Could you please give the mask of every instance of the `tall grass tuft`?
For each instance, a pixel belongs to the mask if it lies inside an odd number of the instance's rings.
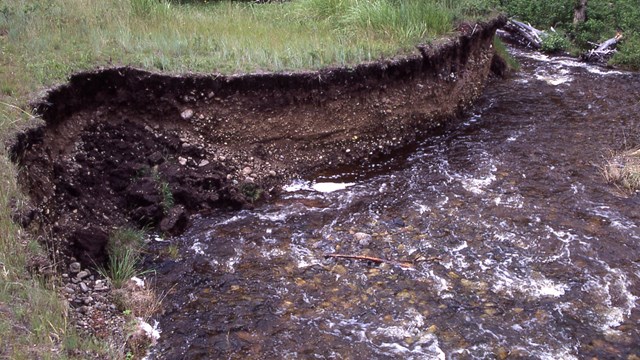
[[[618,185],[624,192],[633,193],[640,191],[640,149],[634,149],[612,155],[612,156],[602,168],[603,174],[606,180],[611,183]]]
[[[124,283],[133,277],[143,273],[139,268],[139,263],[141,258],[140,254],[142,249],[144,237],[144,232],[137,230],[126,228],[121,228],[114,232],[110,237],[108,247],[108,262],[106,266],[99,266],[97,270],[103,276],[109,279],[114,287],[118,288],[122,287]]]

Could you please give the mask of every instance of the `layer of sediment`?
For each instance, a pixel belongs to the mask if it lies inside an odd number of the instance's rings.
[[[416,140],[468,108],[481,93],[494,59],[492,39],[496,31],[506,20],[498,19],[465,28],[458,37],[438,45],[419,46],[413,55],[346,68],[333,68],[310,72],[233,75],[166,75],[126,67],[105,69],[73,75],[67,84],[50,90],[36,105],[36,112],[44,121],[41,125],[19,134],[11,150],[12,159],[21,167],[20,183],[32,199],[33,211],[22,215],[23,224],[36,223],[51,242],[60,245],[63,251],[87,264],[104,261],[104,248],[109,233],[114,227],[132,225],[156,227],[167,233],[178,234],[188,225],[190,215],[218,209],[247,207],[276,192],[283,181],[333,167],[371,161]]]

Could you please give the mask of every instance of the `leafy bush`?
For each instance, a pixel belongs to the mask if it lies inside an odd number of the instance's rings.
[[[555,32],[550,32],[547,36],[542,39],[542,44],[541,51],[548,53],[556,53],[564,51],[569,48],[570,44],[569,42],[563,34]]]
[[[511,16],[515,16],[545,29],[552,26],[557,27],[563,24],[570,24],[572,21],[574,0],[509,0],[499,1],[499,6]]]

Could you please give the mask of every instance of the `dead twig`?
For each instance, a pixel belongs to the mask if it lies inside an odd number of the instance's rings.
[[[397,261],[384,259],[376,257],[367,256],[361,255],[356,255],[334,254],[324,254],[325,258],[335,258],[348,259],[372,262],[378,264],[386,263],[403,268],[408,269],[413,269],[415,265],[411,262],[403,261]]]

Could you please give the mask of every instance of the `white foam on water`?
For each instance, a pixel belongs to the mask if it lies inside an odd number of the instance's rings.
[[[566,284],[559,283],[543,277],[542,275],[524,277],[516,274],[502,267],[497,267],[493,272],[494,277],[492,289],[496,292],[501,292],[512,296],[516,293],[524,294],[532,298],[549,297],[559,297],[564,295],[569,288]]]
[[[471,177],[463,177],[460,181],[464,189],[477,195],[483,194],[486,188],[496,180],[496,176],[494,174],[490,174],[484,177],[475,178]]]
[[[207,246],[197,241],[193,243],[193,245],[189,248],[192,250],[197,254],[200,255],[205,255],[203,248],[207,248],[205,247]]]
[[[596,215],[607,219],[611,222],[611,226],[623,231],[628,232],[628,230],[638,229],[638,225],[633,221],[622,215],[618,212],[612,209],[608,206],[601,205],[599,206],[595,206],[591,211]],[[632,232],[628,234],[637,240],[638,236]]]
[[[251,215],[248,211],[244,210],[231,217],[216,224],[216,226],[226,225],[246,218]]]
[[[564,66],[576,68],[583,68],[592,73],[603,75],[622,75],[630,73],[617,70],[611,70],[603,68],[599,66],[579,61],[576,59],[564,57],[551,57],[537,52],[523,51],[516,49],[511,50],[518,55],[540,61],[555,64],[559,66]]]
[[[422,204],[416,204],[417,206],[417,210],[419,213],[419,214],[423,215],[423,214],[431,211],[431,209],[429,206]]]
[[[271,249],[265,250],[261,253],[264,257],[268,259],[272,259],[280,257],[282,257],[287,254],[287,252],[281,249],[277,248],[273,248]]]
[[[354,183],[345,183],[325,182],[320,182],[312,184],[312,189],[318,192],[325,193],[329,193],[341,190],[343,190],[356,184]]]
[[[493,199],[494,204],[498,206],[502,206],[510,208],[523,208],[524,204],[524,198],[523,196],[519,194],[515,194],[515,195],[508,196],[503,199],[503,197],[502,196],[498,196]]]
[[[611,268],[608,264],[603,261],[597,261],[606,269],[607,274],[601,278],[591,276],[590,280],[584,283],[581,289],[585,294],[586,297],[592,297],[601,302],[600,306],[594,307],[592,311],[595,316],[596,325],[602,331],[606,333],[615,332],[614,328],[622,324],[626,318],[630,317],[633,310],[637,307],[639,298],[630,291],[632,285],[626,274],[621,270],[617,268]]]
[[[540,74],[536,74],[535,76],[537,80],[540,80],[545,82],[550,85],[555,86],[571,82],[574,79],[570,76],[562,75]]]
[[[293,258],[298,268],[304,268],[316,265],[321,263],[321,261],[315,257],[315,255],[308,248],[295,244],[290,244],[290,254]]]
[[[456,247],[452,248],[450,251],[454,252],[458,252],[465,249],[469,247],[469,245],[467,241],[463,241],[463,243],[462,243]]]
[[[551,227],[552,226],[546,225],[545,224],[545,229],[556,237],[556,239],[566,244],[570,243],[576,240],[577,240],[577,236],[574,234],[570,232],[560,230],[556,230]]]
[[[344,183],[338,182],[312,182],[304,180],[296,179],[281,188],[286,192],[313,191],[323,193],[329,193],[341,190],[343,190],[356,184],[357,183],[348,182]]]
[[[260,220],[274,222],[284,222],[292,213],[288,211],[277,211],[279,212],[263,213],[258,213],[257,216]]]
[[[518,349],[527,353],[534,359],[547,360],[577,360],[580,359],[573,354],[575,350],[567,348],[555,349],[546,349],[542,350],[526,348],[522,347],[518,347]]]
[[[226,270],[230,273],[235,273],[236,268],[237,264],[239,264],[244,254],[243,250],[239,247],[235,247],[235,256],[230,257],[225,263]]]
[[[381,335],[402,340],[408,337],[411,337],[419,334],[425,323],[424,316],[411,307],[405,312],[405,316],[409,319],[401,325],[396,326],[380,327],[373,331],[371,335],[377,336]]]
[[[439,296],[443,296],[444,297],[442,293],[450,290],[450,286],[448,281],[444,278],[437,275],[436,275],[432,269],[428,269],[430,270],[425,273],[426,277],[432,280],[433,286]]]
[[[294,179],[292,182],[282,187],[282,190],[286,192],[296,192],[305,190],[306,191],[310,191],[311,189],[310,182],[308,181],[303,180],[299,179]]]

